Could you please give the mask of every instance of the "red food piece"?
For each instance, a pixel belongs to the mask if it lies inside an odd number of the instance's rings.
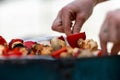
[[[64,37],[63,36],[59,36],[58,39],[60,39],[64,41],[65,41]]]
[[[8,51],[8,53],[4,53],[3,56],[6,57],[12,57],[10,56],[21,57],[22,55],[22,54],[19,50],[19,48],[15,48],[13,49]]]
[[[3,54],[8,54],[9,50],[8,46],[7,48],[6,46],[3,50]]]
[[[12,39],[9,43],[9,48],[11,49],[12,48],[12,44],[15,42],[21,42],[21,43],[25,42],[21,39]]]
[[[7,41],[1,36],[0,37],[0,44],[3,45],[7,45]]]
[[[63,48],[57,50],[52,53],[52,57],[56,58],[60,58],[60,54],[63,52],[66,52],[67,51],[67,47],[63,47]]]
[[[77,51],[77,52],[73,54],[73,57],[77,58],[79,56],[80,52],[80,50]]]
[[[37,43],[38,42],[30,41],[25,41],[23,44],[24,46],[30,49],[31,49],[33,45]]]
[[[85,32],[82,32],[80,33],[69,35],[66,37],[68,42],[70,46],[74,48],[74,47],[78,47],[78,43],[77,43],[79,39],[81,39],[85,40],[86,39],[86,35]]]
[[[98,50],[98,55],[96,56],[102,56],[103,55],[102,50]]]

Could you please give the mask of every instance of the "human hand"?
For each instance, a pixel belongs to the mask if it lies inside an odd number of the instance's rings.
[[[111,55],[117,55],[117,54],[120,50],[120,10],[117,10],[109,12],[108,13],[104,22],[101,28],[99,35],[101,48],[103,51],[104,55],[108,55],[107,52],[108,54],[107,46],[108,42],[112,42],[113,44],[110,54],[111,52]]]
[[[67,5],[62,8],[59,12],[56,18],[53,23],[52,28],[52,30],[64,33],[67,35],[73,34],[75,33],[79,33],[79,31],[80,31],[83,24],[90,16],[93,10],[94,5],[94,1],[92,0],[74,0],[74,1]],[[74,23],[73,25],[73,21],[75,21]]]

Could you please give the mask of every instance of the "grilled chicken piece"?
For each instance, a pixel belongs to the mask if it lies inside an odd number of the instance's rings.
[[[79,39],[78,42],[79,47],[85,49],[89,49],[91,51],[97,50],[98,48],[97,42],[92,39],[87,39],[85,40]]]
[[[61,48],[66,46],[66,42],[65,41],[60,39],[56,37],[55,37],[50,40],[51,46],[54,50],[57,50]]]

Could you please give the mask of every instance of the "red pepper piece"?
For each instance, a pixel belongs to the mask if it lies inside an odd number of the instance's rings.
[[[25,41],[23,44],[24,46],[30,49],[31,49],[33,45],[37,43],[38,42],[29,41]]]
[[[98,55],[96,56],[102,56],[103,55],[102,50],[98,50]]]
[[[3,54],[4,57],[12,57],[10,56],[21,57],[22,55],[22,54],[19,50],[18,48],[15,48],[11,50],[9,50],[6,48]]]
[[[60,39],[64,41],[65,41],[64,37],[63,36],[59,36],[58,39]]]
[[[12,49],[12,47],[13,43],[18,42],[24,43],[22,42],[25,42],[21,39],[12,39],[9,43],[9,48]]]
[[[11,50],[8,52],[8,57],[14,56],[19,57],[23,56],[22,55],[22,54],[19,50],[19,48],[15,48]]]
[[[1,36],[0,37],[0,44],[3,45],[7,45],[7,41]]]
[[[64,47],[60,49],[55,51],[52,53],[52,57],[56,58],[60,58],[60,54],[63,52],[66,52],[67,51],[67,47]]]
[[[9,50],[8,46],[7,48],[6,46],[3,50],[3,54],[8,54]]]
[[[78,43],[77,43],[79,39],[81,39],[85,40],[86,39],[86,35],[85,32],[82,32],[80,33],[69,35],[66,37],[68,42],[70,46],[74,48],[74,47],[78,47]]]

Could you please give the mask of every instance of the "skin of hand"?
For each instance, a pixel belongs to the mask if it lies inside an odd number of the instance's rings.
[[[118,10],[116,10],[108,12],[106,16],[105,21],[104,21],[100,30],[99,36],[100,40],[101,49],[103,50],[104,55],[108,55],[107,44],[110,42],[114,43],[113,44],[113,46],[112,46],[110,54],[113,55],[117,55],[117,54],[120,50],[120,9]]]
[[[89,18],[92,13],[93,9],[95,5],[94,6],[94,1],[92,0],[74,0],[74,1],[68,4],[61,9],[58,14],[52,25],[52,30],[57,31],[63,33],[65,33],[67,35],[78,33],[79,33],[80,29],[81,31],[82,26],[87,19]],[[74,21],[74,25],[73,23]]]

